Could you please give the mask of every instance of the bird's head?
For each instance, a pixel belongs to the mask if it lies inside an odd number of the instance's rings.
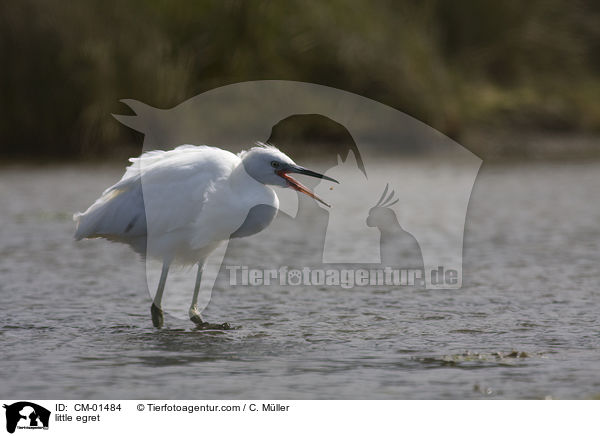
[[[259,143],[259,145],[241,153],[240,156],[246,172],[257,181],[266,185],[273,185],[277,186],[288,187],[305,194],[328,206],[330,206],[306,187],[289,175],[295,173],[323,179],[338,183],[336,180],[319,173],[309,170],[298,165],[289,157],[275,147]]]

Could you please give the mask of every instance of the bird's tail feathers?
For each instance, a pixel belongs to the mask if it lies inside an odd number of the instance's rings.
[[[87,238],[116,236],[135,237],[145,235],[146,231],[145,213],[141,193],[134,192],[130,189],[113,189],[103,195],[83,213],[75,213],[73,218],[77,225],[74,237],[78,240]],[[137,187],[141,192],[141,186]]]

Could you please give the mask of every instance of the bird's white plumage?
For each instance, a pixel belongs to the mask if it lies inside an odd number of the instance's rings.
[[[100,237],[130,244],[138,253],[162,260],[162,268],[151,310],[153,324],[157,327],[163,326],[164,320],[161,304],[170,265],[174,262],[182,264],[198,264],[198,269],[194,290],[188,314],[191,320],[200,328],[230,329],[228,324],[212,324],[202,321],[197,304],[206,257],[223,241],[233,237],[244,237],[260,232],[272,222],[279,207],[279,201],[271,186],[289,187],[307,195],[322,203],[327,204],[288,173],[296,173],[337,182],[326,176],[296,165],[291,158],[273,147],[262,144],[238,155],[214,147],[185,145],[169,151],[152,151],[132,160],[120,181],[103,192],[102,196],[83,213],[74,214],[77,225],[75,239]]]
[[[74,216],[77,222],[76,239],[100,237],[127,243],[137,251],[168,262],[172,261],[189,264],[203,260],[220,242],[229,238],[243,223],[252,207],[262,204],[278,208],[278,200],[273,190],[249,175],[239,156],[224,150],[212,147],[184,145],[169,151],[151,151],[131,160],[131,164],[120,181],[106,190],[98,200],[85,212]],[[272,154],[288,157],[274,148]]]

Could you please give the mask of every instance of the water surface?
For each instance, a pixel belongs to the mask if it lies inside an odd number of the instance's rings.
[[[16,398],[160,398],[164,399],[259,398],[303,399],[532,398],[588,398],[600,395],[600,321],[599,274],[600,254],[600,164],[483,166],[471,197],[465,232],[463,289],[456,290],[314,287],[230,287],[224,270],[204,317],[212,322],[229,321],[239,329],[225,332],[197,332],[187,320],[169,316],[165,330],[151,328],[144,265],[126,246],[100,241],[73,242],[71,213],[84,209],[122,173],[118,166],[6,167],[0,171],[0,290],[1,396]],[[303,265],[305,248],[318,243],[306,235],[306,223],[322,223],[323,215],[309,215],[301,226],[283,215],[269,230],[269,238],[250,238],[232,243],[226,259],[252,266],[268,264],[274,259]]]

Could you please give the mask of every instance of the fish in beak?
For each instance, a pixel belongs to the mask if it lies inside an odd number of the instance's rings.
[[[340,184],[337,180],[324,175],[296,165],[286,165],[285,167],[275,172],[281,177],[284,178],[292,189],[305,194],[313,198],[328,207],[332,207],[320,198],[306,187],[289,175],[291,173],[301,174],[322,179],[331,181]]]

